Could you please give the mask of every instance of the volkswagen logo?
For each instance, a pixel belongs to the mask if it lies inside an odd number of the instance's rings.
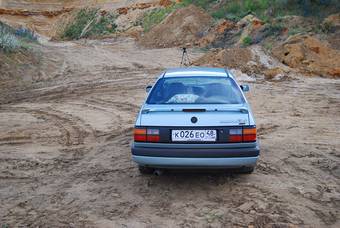
[[[196,123],[198,121],[197,117],[192,117],[191,120],[192,123]]]

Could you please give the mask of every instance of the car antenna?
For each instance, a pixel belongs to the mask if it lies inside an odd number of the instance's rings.
[[[187,48],[185,47],[180,48],[182,49],[182,57],[180,65],[181,67],[183,66],[187,66],[191,65],[191,64],[187,50]]]

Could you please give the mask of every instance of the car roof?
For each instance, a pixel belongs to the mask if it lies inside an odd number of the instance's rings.
[[[229,71],[223,68],[202,67],[186,67],[184,68],[170,68],[166,70],[163,76],[164,77],[185,77],[204,76],[215,76],[226,77],[230,76]]]

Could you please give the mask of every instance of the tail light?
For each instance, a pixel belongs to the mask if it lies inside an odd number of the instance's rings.
[[[242,129],[240,128],[236,129],[230,129],[229,132],[229,142],[242,142]]]
[[[159,142],[160,140],[159,129],[149,129],[141,128],[137,128],[135,129],[134,130],[134,141],[137,142]]]
[[[160,138],[159,131],[159,129],[147,129],[147,140],[145,141],[150,142],[159,142]]]
[[[146,140],[146,135],[147,137],[146,130],[147,129],[134,129],[134,141],[139,142],[145,142]]]
[[[235,143],[238,142],[255,142],[256,140],[256,127],[250,127],[246,128],[238,128],[230,129],[229,132],[229,142]]]
[[[252,127],[254,128],[244,128],[243,131],[243,142],[255,142],[257,138],[256,133],[257,135],[257,132],[256,127]]]

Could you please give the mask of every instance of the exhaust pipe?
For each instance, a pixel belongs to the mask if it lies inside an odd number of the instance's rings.
[[[159,169],[155,169],[153,173],[154,175],[159,176],[163,175],[164,171]]]

